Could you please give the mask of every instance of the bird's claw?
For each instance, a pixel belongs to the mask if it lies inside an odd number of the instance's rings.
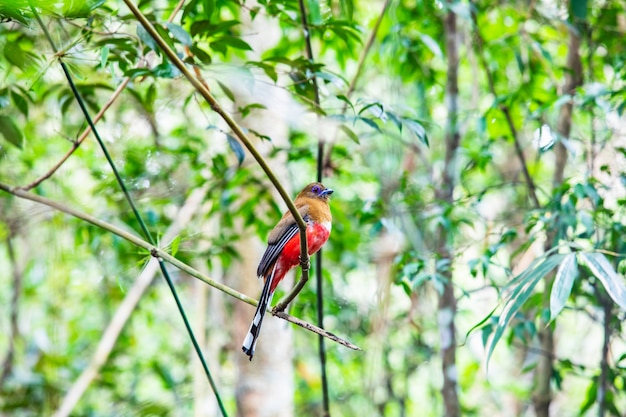
[[[305,258],[299,257],[300,265],[303,271],[309,271],[310,269],[310,261],[308,257]]]

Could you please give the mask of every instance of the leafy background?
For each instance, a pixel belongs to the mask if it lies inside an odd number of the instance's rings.
[[[315,178],[319,141],[324,140],[324,183],[333,188],[333,235],[324,250],[323,276],[325,327],[364,349],[359,353],[326,341],[331,415],[468,415],[623,415],[626,411],[623,322],[626,307],[624,222],[626,69],[626,7],[622,1],[517,2],[309,1],[138,1],[137,5],[161,36],[241,127],[291,194]],[[217,281],[255,298],[261,290],[253,275],[267,234],[285,207],[272,184],[231,127],[191,85],[123,1],[18,1],[0,1],[0,185],[0,335],[0,413],[7,415],[220,415],[214,396],[198,362],[168,286],[159,274],[148,279],[150,253],[107,230],[22,197],[23,191],[88,214],[140,237],[142,231],[101,149],[91,135],[80,136],[88,126],[59,63],[64,62],[92,118],[114,97],[96,127],[148,228],[165,251]],[[261,408],[271,415],[324,415],[316,335],[269,317],[254,362],[245,361],[238,345],[252,315],[252,308],[174,267],[167,266],[229,415],[250,415]],[[290,314],[316,322],[316,287],[312,279],[291,306]],[[126,302],[136,295],[116,338],[107,330]],[[305,34],[310,36],[313,56],[307,56]],[[303,30],[302,5],[306,13],[308,30]]]

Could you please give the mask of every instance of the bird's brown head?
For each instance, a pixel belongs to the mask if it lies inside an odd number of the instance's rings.
[[[302,197],[320,199],[324,201],[329,201],[330,195],[335,191],[326,187],[323,184],[316,182],[308,185],[299,193],[298,197]]]

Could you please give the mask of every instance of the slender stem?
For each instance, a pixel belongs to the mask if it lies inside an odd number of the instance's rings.
[[[318,349],[320,362],[323,399],[323,417],[330,417],[329,392],[326,368],[326,352],[324,339],[321,335],[318,339]],[[316,290],[317,318],[318,326],[323,329],[324,314],[323,301],[322,256],[321,248],[316,255]],[[299,5],[302,28],[304,36],[306,55],[310,63],[314,62],[313,50],[311,40],[311,31],[308,24],[307,11],[303,0],[299,0]],[[322,133],[318,131],[317,179],[318,183],[322,181],[325,143]],[[311,79],[313,86],[316,109],[321,109],[318,84],[316,75],[312,74]],[[301,281],[303,287],[305,282],[304,277]]]
[[[283,297],[275,306],[272,310],[273,314],[284,311],[289,304],[297,295],[304,287],[308,280],[308,274],[305,280],[304,274],[301,278],[290,291],[290,292]]]
[[[227,417],[227,412],[219,394],[218,389],[206,362],[202,356],[200,356],[201,362],[215,396],[222,415]],[[184,309],[171,279],[165,279],[171,291],[176,303],[178,310],[183,313]],[[194,334],[186,314],[181,314],[187,331],[190,336]],[[162,258],[158,258],[160,268],[164,276],[169,277],[166,266]],[[195,336],[190,338],[196,352],[203,352]]]
[[[361,51],[357,65],[356,72],[352,78],[345,96],[349,99],[356,88],[357,83],[362,73],[365,61],[372,47],[378,33],[381,24],[391,0],[386,0],[383,5],[382,9],[371,31],[363,49]],[[335,140],[333,140],[328,143],[328,149],[326,150],[322,167],[325,168],[331,167],[331,158],[333,145],[336,139],[339,129],[337,129],[335,133]],[[348,104],[347,102],[343,102],[341,113],[339,114],[344,115],[347,110]]]
[[[456,336],[457,302],[454,292],[453,267],[455,259],[454,234],[444,226],[438,226],[435,252],[441,259],[448,261],[448,267],[441,269],[443,288],[439,293],[437,313],[440,344],[441,372],[443,379],[440,392],[443,400],[443,410],[442,415],[448,417],[457,417],[461,415],[458,390],[457,367],[456,355],[457,351]],[[445,137],[445,154],[441,181],[435,193],[436,198],[443,207],[451,207],[454,203],[454,191],[456,184],[456,177],[460,139],[460,133],[458,127],[458,114],[459,80],[458,74],[459,56],[459,31],[456,14],[450,9],[443,19],[445,31],[445,38],[447,65],[445,96],[447,111],[447,117]]]
[[[68,69],[59,54],[58,59],[75,98],[80,107],[83,114],[99,144],[115,176],[117,181],[125,196],[127,202],[130,206],[138,223],[139,223],[144,235],[153,246],[155,241],[138,210],[106,146],[100,136]],[[228,416],[201,349],[197,342],[194,332],[190,325],[186,314],[167,269],[160,258],[159,263],[163,276],[167,283],[175,300],[176,304],[194,348],[212,388],[221,412],[224,417]],[[45,34],[54,52],[57,53],[57,49],[46,27],[35,8],[30,4],[31,11],[32,11]]]
[[[364,47],[361,51],[355,74],[351,81],[345,96],[349,98],[354,91],[363,69],[365,61],[372,47],[383,19],[391,0],[385,0],[374,26],[371,31]],[[348,104],[344,102],[343,107],[345,113]]]
[[[323,396],[323,417],[330,417],[330,411],[329,388],[326,369],[326,351],[324,338],[320,335],[318,339],[319,344],[318,348],[321,371],[321,375]],[[322,262],[322,250],[320,249],[316,256],[316,286],[317,292],[316,296],[317,310],[317,318],[318,326],[323,329],[324,327],[323,291]],[[317,161],[321,161],[321,155],[319,160]]]
[[[6,380],[12,372],[15,352],[15,344],[19,334],[18,324],[19,304],[22,289],[23,271],[14,249],[13,240],[15,236],[13,231],[10,231],[6,241],[8,255],[9,261],[11,265],[13,282],[11,299],[10,304],[8,346],[5,358],[3,359],[0,375],[0,386],[3,386]]]
[[[4,183],[0,183],[0,190],[4,191],[17,197],[32,201],[47,206],[93,225],[114,234],[136,246],[141,248],[154,257],[158,257],[191,276],[204,282],[212,287],[225,293],[241,301],[254,306],[258,306],[258,301],[214,280],[179,260],[163,250],[130,233],[125,230],[90,215],[58,202],[20,189],[16,187],[12,187]],[[284,313],[274,313],[275,316],[298,325],[317,334],[321,334],[330,339],[354,350],[361,350],[351,343],[344,340],[311,324]]]
[[[597,392],[598,414],[599,417],[604,417],[606,413],[607,392],[609,385],[609,366],[608,359],[611,335],[612,332],[610,324],[612,315],[612,308],[613,302],[596,284],[595,288],[597,295],[603,310],[603,335],[602,354],[600,364],[600,373],[597,385]]]
[[[258,150],[256,149],[242,129],[236,122],[221,106],[201,80],[192,73],[178,56],[161,37],[154,27],[135,5],[129,0],[123,0],[130,10],[163,51],[170,61],[175,65],[213,109],[226,123],[231,129],[237,138],[241,141],[263,170],[278,192],[290,211],[299,227],[300,233],[301,252],[303,260],[302,265],[308,265],[309,261],[307,240],[306,235],[306,225],[291,198]],[[302,275],[308,279],[308,269],[303,267],[302,270]]]
[[[504,115],[513,139],[515,151],[521,165],[523,175],[526,181],[531,199],[535,208],[540,208],[540,203],[537,196],[536,186],[529,172],[527,164],[519,138],[519,136],[511,115],[509,108],[506,104],[502,103],[498,107]],[[487,61],[484,52],[484,42],[478,26],[475,4],[471,4],[471,13],[476,41],[476,47],[480,61],[486,74],[489,88],[492,95],[497,98],[494,78]]]

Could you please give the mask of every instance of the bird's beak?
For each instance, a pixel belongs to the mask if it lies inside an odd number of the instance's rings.
[[[320,193],[324,196],[330,195],[333,194],[334,190],[329,188],[328,188],[321,192],[323,193]]]

